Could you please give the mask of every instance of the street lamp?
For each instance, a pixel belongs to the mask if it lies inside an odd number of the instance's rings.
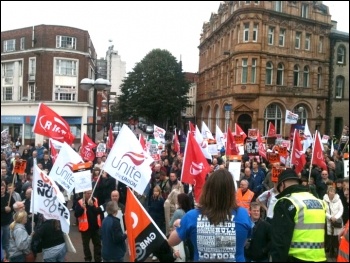
[[[99,78],[95,80],[87,78],[85,78],[81,80],[80,84],[80,88],[83,90],[87,91],[93,88],[93,114],[92,133],[92,141],[95,142],[96,136],[96,122],[97,116],[96,118],[97,102],[97,91],[109,90],[111,87],[111,85],[109,81],[105,79]]]
[[[114,101],[115,95],[117,93],[113,92],[107,92],[107,99],[104,99],[101,101],[102,105],[103,114],[104,114],[106,122],[105,126],[106,130],[105,132],[106,136],[110,125],[110,119],[111,105],[112,107],[115,103],[115,99]]]

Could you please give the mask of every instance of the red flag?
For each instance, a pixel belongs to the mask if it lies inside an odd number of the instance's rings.
[[[226,151],[226,155],[239,155],[239,150],[237,146],[233,135],[230,128],[228,126],[227,134]]]
[[[139,137],[139,141],[141,145],[143,150],[146,151],[147,151],[147,147],[146,142],[142,134],[140,132]]]
[[[293,144],[291,154],[291,164],[295,165],[295,172],[298,173],[302,171],[306,163],[306,159],[305,154],[303,151],[303,146],[302,148],[301,140],[299,134],[299,132],[296,128],[294,131],[293,142]]]
[[[259,155],[265,159],[267,159],[265,146],[263,142],[262,141],[261,135],[259,131],[258,130],[257,142],[258,140],[258,145]]]
[[[243,142],[247,137],[247,136],[240,126],[236,123],[235,124],[235,135],[239,135],[243,136]]]
[[[49,140],[50,148],[50,154],[52,161],[53,165],[58,155],[58,153],[51,140]]]
[[[107,145],[106,144],[107,149],[111,149],[113,147],[114,141],[114,137],[112,129],[112,125],[110,123],[110,127],[108,132],[108,136]]]
[[[276,130],[274,124],[271,122],[269,122],[268,133],[267,132],[267,137],[276,137]]]
[[[188,132],[185,151],[183,161],[183,167],[181,175],[181,181],[187,183],[194,185],[194,194],[196,200],[198,203],[201,192],[203,186],[205,182],[205,178],[210,169],[210,167],[199,145],[191,132]]]
[[[166,238],[162,232],[154,222],[137,199],[131,190],[127,187],[127,200],[125,208],[125,214],[124,214],[126,230],[127,230],[127,236],[130,252],[130,262],[142,262],[146,260],[149,255],[161,247],[162,243],[166,242]]]
[[[175,130],[173,142],[174,144],[174,151],[177,153],[181,152],[180,151],[180,145],[177,133],[176,132],[176,128]]]
[[[327,170],[327,166],[325,162],[322,148],[320,135],[318,131],[316,129],[315,135],[312,154],[312,165],[316,165],[320,167],[325,170]]]
[[[72,144],[75,138],[73,134],[70,131],[70,127],[68,123],[59,115],[47,106],[40,102],[38,111],[33,128],[33,132],[39,134],[49,137],[56,140],[60,142],[65,142],[70,145]]]
[[[189,121],[189,130],[194,136],[196,132],[196,130],[195,126],[190,122],[192,121]]]
[[[95,157],[95,154],[93,150],[97,145],[84,133],[83,142],[80,151],[80,156],[84,159],[82,160],[89,161],[94,161]]]

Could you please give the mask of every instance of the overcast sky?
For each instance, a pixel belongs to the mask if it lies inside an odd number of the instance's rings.
[[[135,64],[143,59],[154,48],[166,49],[179,60],[182,58],[184,72],[198,72],[198,46],[203,23],[208,21],[212,12],[217,12],[220,1],[203,1],[197,2],[193,1],[179,2],[155,1],[144,2],[132,1],[128,2],[120,1],[113,2],[101,1],[80,2],[74,1],[45,1],[41,2],[35,1],[1,1],[1,31],[9,30],[38,25],[40,24],[69,26],[79,28],[88,31],[96,50],[98,57],[104,57],[109,46],[113,44],[121,57],[122,61],[126,61],[126,68],[127,72],[131,71]],[[330,7],[332,19],[338,21],[338,30],[349,32],[349,1],[322,1]]]

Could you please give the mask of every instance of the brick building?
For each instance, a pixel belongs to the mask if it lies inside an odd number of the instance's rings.
[[[233,124],[237,122],[246,132],[250,128],[258,128],[263,134],[267,133],[268,123],[272,122],[276,128],[277,133],[288,138],[291,128],[291,124],[285,124],[286,109],[299,115],[298,125],[303,125],[307,119],[311,132],[318,130],[322,133],[330,133],[336,130],[333,126],[330,114],[333,100],[328,99],[331,93],[330,86],[330,59],[331,51],[330,36],[332,25],[328,7],[320,1],[225,1],[220,3],[217,14],[213,12],[208,23],[204,23],[200,40],[199,51],[199,80],[197,88],[197,125],[204,121],[211,130],[215,130],[215,124],[225,131],[228,124],[233,129]],[[229,118],[225,118],[225,106],[231,106],[231,112]],[[348,112],[342,118],[348,120]]]
[[[31,142],[39,142],[43,141],[43,136],[31,133],[40,101],[44,103],[64,118],[69,124],[76,137],[76,142],[80,142],[84,133],[91,135],[91,126],[93,113],[93,91],[84,91],[78,87],[80,82],[83,78],[95,78],[96,53],[89,35],[88,31],[70,27],[50,25],[39,25],[35,26],[1,32],[2,49],[1,54],[1,65],[2,69],[1,84],[1,130],[8,128],[12,137],[22,136],[22,145]],[[98,103],[97,120],[100,120],[100,94],[97,98]],[[97,131],[103,127],[98,125]]]

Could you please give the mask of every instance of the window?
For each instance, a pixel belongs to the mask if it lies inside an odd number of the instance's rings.
[[[279,36],[279,46],[284,46],[285,42],[285,36],[286,30],[284,29],[280,29]]]
[[[13,87],[3,87],[3,97],[5,101],[12,101],[13,99]]]
[[[65,60],[57,59],[56,62],[56,75],[57,75],[76,76],[77,66],[77,62],[75,61],[69,60]]]
[[[260,1],[254,1],[254,4],[257,5],[258,5]]]
[[[318,52],[321,53],[323,52],[323,44],[324,38],[325,37],[321,36],[319,38],[318,48]]]
[[[32,101],[35,100],[35,86],[34,84],[30,84],[28,88],[28,100]]]
[[[20,50],[24,50],[25,48],[25,37],[22,37],[20,40]]]
[[[249,23],[245,23],[244,25],[244,29],[243,42],[248,42],[249,40]]]
[[[256,83],[256,72],[257,60],[258,59],[254,58],[252,60],[251,76],[251,83],[254,84]]]
[[[276,134],[281,134],[283,124],[285,124],[282,121],[282,111],[278,105],[276,104],[271,104],[267,106],[264,113],[264,134],[267,134],[267,130],[269,125],[269,122],[272,122],[274,125],[276,129]]]
[[[3,63],[2,66],[3,71],[2,73],[2,77],[6,77],[4,78],[11,77],[11,79],[14,75],[14,62],[11,62],[7,63]]]
[[[306,66],[304,67],[303,82],[303,87],[309,87],[309,70],[308,66]]]
[[[344,46],[339,46],[337,50],[337,63],[340,64],[345,64],[345,50]]]
[[[275,1],[274,10],[278,12],[282,12],[282,2],[284,1]]]
[[[321,87],[322,83],[322,68],[320,67],[318,68],[317,77],[317,88],[319,89],[323,88]]]
[[[305,50],[310,50],[310,49],[311,43],[310,45],[311,41],[311,34],[306,34],[305,41]]]
[[[273,70],[273,66],[271,62],[267,62],[266,67],[266,82],[264,82],[268,85],[272,85],[272,80]]]
[[[245,1],[245,4],[248,5],[252,2],[250,1]]]
[[[246,84],[247,82],[248,65],[248,59],[242,59],[242,75],[241,82],[242,84]]]
[[[12,40],[5,40],[3,43],[3,50],[4,52],[8,52],[15,51],[15,41],[16,43],[15,39],[10,39]]]
[[[29,61],[29,74],[30,76],[34,76],[36,73],[36,58],[30,58]]]
[[[299,66],[297,65],[294,66],[293,75],[293,84],[295,87],[299,86]]]
[[[301,11],[301,16],[304,18],[308,18],[309,9],[309,5],[305,4],[302,4]]]
[[[56,85],[55,94],[55,100],[62,101],[76,101],[76,87],[74,86],[62,86]]]
[[[281,63],[279,63],[277,69],[277,74],[276,85],[283,85],[284,75],[284,65]]]
[[[76,49],[76,38],[72,37],[64,36],[56,36],[56,48],[63,48],[72,49]]]
[[[241,27],[237,26],[237,43],[240,43],[240,28]]]
[[[298,124],[305,124],[308,117],[307,114],[307,109],[306,111],[307,107],[306,106],[302,104],[298,104],[292,111],[293,113],[298,114]]]
[[[336,84],[335,97],[337,99],[341,99],[343,97],[344,83],[344,77],[342,76],[337,76],[336,80]]]
[[[235,76],[235,83],[238,84],[238,78],[239,80],[238,75],[238,67],[239,63],[238,59],[236,59],[236,63],[235,72],[236,73]]]
[[[273,27],[269,27],[268,32],[268,45],[273,45],[274,43],[274,29]]]
[[[296,49],[300,49],[301,34],[301,32],[296,32],[295,43],[295,47]]]
[[[258,34],[258,24],[254,24],[253,29],[253,42],[257,42]]]

